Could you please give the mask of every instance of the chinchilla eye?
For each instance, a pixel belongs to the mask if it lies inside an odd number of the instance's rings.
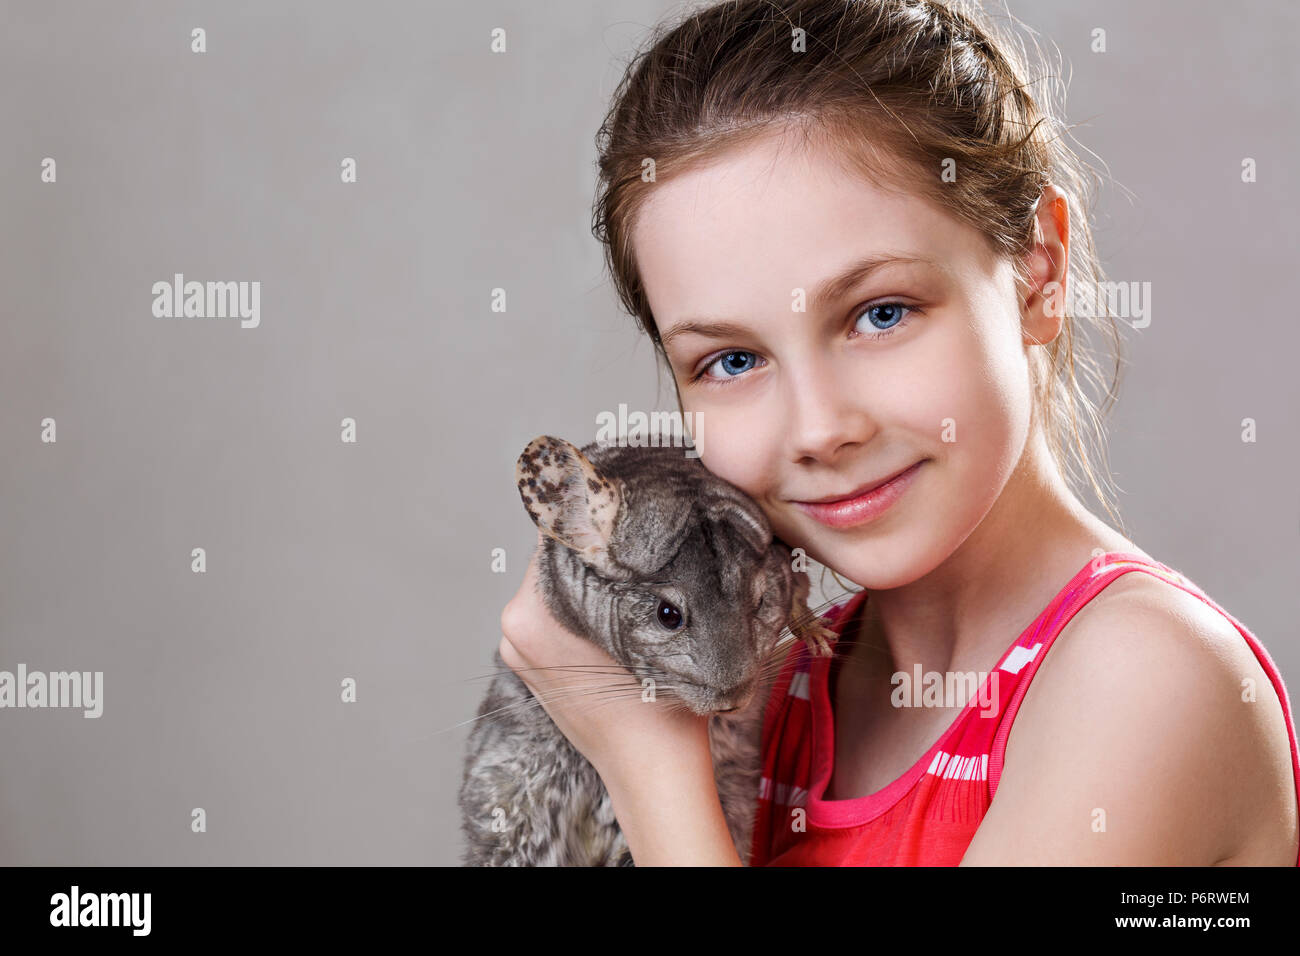
[[[682,624],[683,619],[680,610],[669,602],[661,600],[656,611],[656,618],[659,624],[668,630],[677,630]]]

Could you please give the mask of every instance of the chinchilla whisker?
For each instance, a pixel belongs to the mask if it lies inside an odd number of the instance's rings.
[[[531,699],[517,701],[492,711],[478,715],[472,718],[412,739],[412,743],[427,740],[433,737],[454,731],[482,720],[490,719],[498,715],[526,710],[532,704],[537,703]]]
[[[423,740],[436,735],[449,732],[482,720],[489,720],[505,715],[544,709],[543,703],[536,694],[532,694],[527,698],[512,702],[504,706],[435,732],[414,739]],[[598,693],[610,687],[573,691],[579,696],[584,693]],[[553,696],[547,696],[547,701],[564,699],[564,695],[557,690]],[[629,694],[634,690],[636,694],[641,694],[640,685],[625,687]]]
[[[627,670],[640,667],[645,667],[645,665],[603,664],[581,664],[577,665],[544,665],[546,669],[592,670],[597,669],[603,669],[609,671]]]
[[[758,669],[759,676],[764,678],[778,675],[785,665],[786,661],[784,655],[781,659],[763,662]]]
[[[626,693],[630,695],[639,695],[643,693],[643,686],[639,683],[631,683],[624,681],[619,682],[589,683],[584,685],[570,684],[557,688],[553,691],[547,691],[543,690],[541,695],[548,702],[561,699],[567,697],[598,693],[611,692]],[[656,691],[663,688],[663,684],[656,684]],[[536,691],[532,691],[534,697],[539,696]]]
[[[516,673],[531,671],[561,671],[616,674],[642,672],[651,673],[653,669],[647,665],[593,664],[566,665],[562,664],[550,664],[531,667],[522,667],[516,670],[508,667],[496,673],[505,673],[512,670]]]
[[[640,687],[621,686],[601,686],[592,688],[580,689],[570,688],[559,690],[552,694],[546,695],[541,699],[543,703],[547,703],[605,694],[625,694],[629,696],[640,695],[641,691]]]
[[[579,674],[605,675],[614,677],[631,675],[635,677],[638,673],[625,667],[605,665],[545,665],[535,667],[514,669],[507,667],[485,675],[478,675],[463,679],[463,683],[477,682],[494,679],[501,675],[509,673],[521,674],[526,672],[543,671],[555,671]],[[645,668],[644,676],[651,676],[651,669]]]
[[[543,698],[546,702],[562,700],[571,697],[611,690],[623,690],[641,692],[640,685],[624,682],[612,684],[606,682],[593,684],[589,682],[580,685],[572,682],[567,686],[556,688],[549,691],[542,689],[540,694],[531,690],[528,697],[511,703],[475,718],[475,720],[509,712],[514,708],[522,710],[542,706]],[[456,726],[462,726],[471,720]]]
[[[633,700],[640,697],[640,691],[618,690],[607,690],[593,693],[574,695],[579,699],[571,700],[570,706],[582,710],[578,705],[585,704],[590,705],[582,712],[588,712],[594,707],[603,704],[613,703],[623,700]]]
[[[815,606],[810,606],[807,612],[792,617],[791,624],[805,624],[823,616],[826,611],[836,604],[844,602],[853,595],[842,595],[835,598],[828,599]]]
[[[669,710],[674,713],[691,712],[689,707],[679,698],[671,696],[664,698]]]
[[[850,639],[839,642],[839,646],[843,648],[851,648],[859,645],[880,651],[888,651],[887,645],[881,643],[861,641]],[[864,670],[868,668],[867,662],[849,657],[841,657],[840,665],[850,667],[856,670]]]
[[[548,687],[553,687],[558,690],[573,689],[578,690],[617,686],[640,689],[641,684],[635,681],[611,679],[614,675],[592,675],[590,680],[579,680],[572,677],[565,679],[556,678],[548,681],[533,679],[536,689],[530,688],[535,695],[540,691],[545,692]]]

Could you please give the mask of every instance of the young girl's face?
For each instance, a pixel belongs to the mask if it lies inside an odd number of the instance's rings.
[[[852,176],[825,153],[799,150],[769,139],[658,185],[633,226],[635,256],[686,410],[699,417],[700,457],[709,470],[744,490],[762,506],[779,537],[866,588],[885,589],[906,584],[938,566],[971,534],[998,501],[1025,447],[1031,418],[1030,373],[1012,264],[994,256],[978,232],[918,196],[893,194]],[[849,526],[832,526],[810,514],[797,503],[848,495],[919,463],[900,496],[887,509]],[[865,274],[848,276],[866,258],[882,262]]]

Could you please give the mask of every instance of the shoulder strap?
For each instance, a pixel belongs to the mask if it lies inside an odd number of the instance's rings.
[[[990,798],[995,794],[1004,761],[1006,742],[1023,697],[1056,638],[1076,613],[1119,576],[1132,571],[1144,571],[1181,587],[1191,586],[1189,581],[1178,572],[1158,562],[1152,562],[1132,552],[1108,552],[1095,558],[1047,610],[1031,633],[1017,642],[1011,654],[1019,654],[1022,661],[1022,674],[999,722],[990,751],[988,778]]]

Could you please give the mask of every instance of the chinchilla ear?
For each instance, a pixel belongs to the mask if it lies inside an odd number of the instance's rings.
[[[767,550],[773,539],[770,523],[760,507],[742,492],[730,485],[713,484],[697,504],[702,515],[715,522],[725,522],[739,531],[743,539],[755,552],[760,554]]]
[[[577,553],[589,564],[616,577],[624,576],[622,571],[613,567],[607,550],[620,510],[620,493],[615,481],[606,478],[572,443],[544,434],[531,441],[517,460],[516,473],[520,494],[528,513],[541,531]]]

